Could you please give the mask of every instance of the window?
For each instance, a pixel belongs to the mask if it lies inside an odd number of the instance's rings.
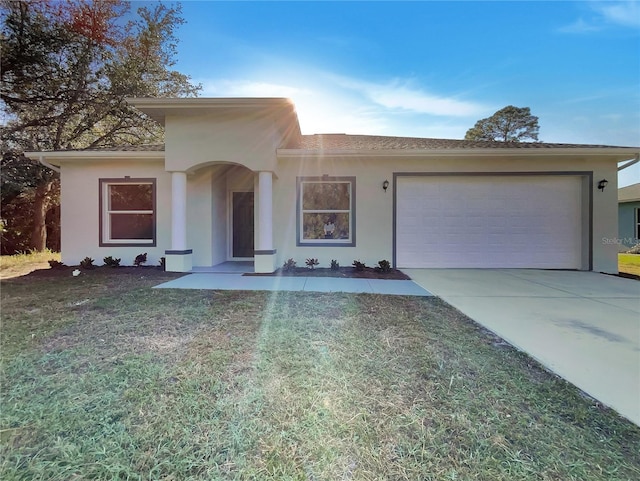
[[[640,237],[640,208],[636,208],[635,211],[635,240],[637,241]]]
[[[155,204],[156,190],[155,179],[100,179],[100,246],[156,246]]]
[[[297,204],[298,220],[297,225],[298,234],[297,245],[302,246],[308,245],[313,246],[321,245],[328,246],[355,246],[355,177],[328,177],[306,177],[298,178],[298,193]]]

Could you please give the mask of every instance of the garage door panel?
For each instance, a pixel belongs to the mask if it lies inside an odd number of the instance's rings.
[[[399,267],[480,267],[581,268],[581,178],[577,176],[441,176],[398,177],[396,208],[396,262]]]

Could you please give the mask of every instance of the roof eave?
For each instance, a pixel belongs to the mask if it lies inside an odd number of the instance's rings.
[[[24,155],[29,158],[40,161],[42,160],[53,165],[58,166],[64,162],[92,161],[109,160],[126,160],[149,161],[163,161],[165,158],[165,151],[56,151],[52,152],[25,152]]]
[[[554,156],[608,157],[619,162],[626,160],[639,153],[639,149],[623,147],[617,148],[592,148],[586,147],[574,148],[561,148],[549,147],[547,148],[474,148],[452,149],[389,149],[385,150],[375,149],[333,149],[329,150],[311,149],[291,149],[281,148],[277,150],[277,157],[282,158],[315,157],[409,157],[462,157],[466,156],[475,157],[518,157],[527,156],[536,157],[553,155]]]
[[[164,126],[166,117],[169,112],[179,113],[180,111],[191,113],[196,110],[248,109],[267,109],[277,107],[285,107],[293,109],[295,112],[295,107],[291,99],[278,97],[270,98],[148,98],[125,98],[126,102],[144,113],[157,122]]]

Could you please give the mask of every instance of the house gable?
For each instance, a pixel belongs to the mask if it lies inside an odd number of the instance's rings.
[[[278,147],[299,143],[300,129],[294,105],[289,99],[269,98],[271,99],[130,99],[130,103],[164,125],[166,142],[165,157],[166,171],[191,171],[208,164],[219,163],[232,163],[242,165],[254,171],[274,171],[276,167],[276,151]]]

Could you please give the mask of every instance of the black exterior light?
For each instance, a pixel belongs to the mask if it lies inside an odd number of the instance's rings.
[[[389,182],[390,181],[386,180],[382,183],[383,190],[386,192],[389,186]]]
[[[604,191],[605,188],[608,183],[609,182],[605,179],[603,179],[599,181],[597,186],[599,190]]]

